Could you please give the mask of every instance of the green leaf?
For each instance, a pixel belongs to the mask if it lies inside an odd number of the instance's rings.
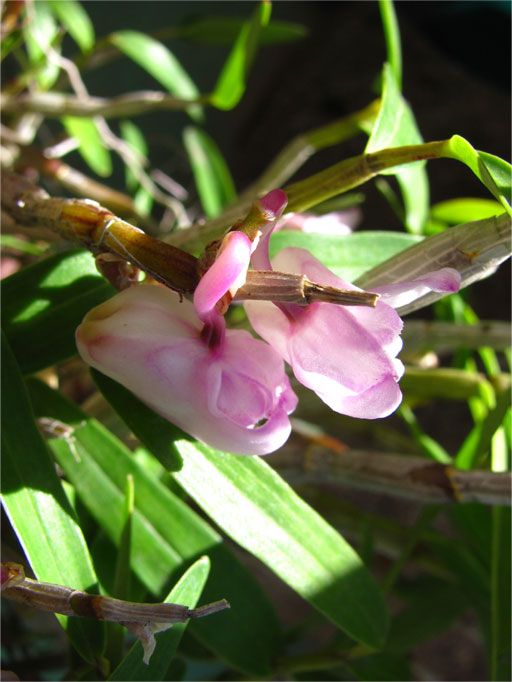
[[[227,60],[221,72],[214,90],[210,97],[210,102],[219,109],[229,110],[235,107],[241,99],[246,89],[246,80],[257,50],[261,29],[269,23],[271,11],[270,1],[262,0],[254,12],[252,18],[244,24],[238,36]]]
[[[24,374],[34,372],[77,354],[74,337],[76,328],[88,311],[114,294],[115,290],[100,276],[96,269],[93,257],[88,252],[73,250],[54,255],[12,275],[3,282],[2,325]]]
[[[53,85],[59,74],[60,68],[56,62],[48,59],[48,53],[51,49],[55,49],[54,42],[58,36],[59,29],[48,4],[47,0],[39,0],[30,5],[30,18],[23,22],[23,31],[29,58],[32,65],[37,67],[36,75],[39,86],[45,91]]]
[[[268,566],[288,585],[353,638],[372,647],[379,647],[384,643],[387,627],[387,613],[382,595],[358,555],[332,527],[297,495],[289,485],[260,458],[238,456],[215,451],[205,445],[182,440],[176,444],[184,460],[184,467],[174,475],[177,481],[226,534]]]
[[[214,141],[203,131],[194,127],[186,127],[183,137],[185,146],[193,172],[196,185],[204,212],[208,218],[217,216],[225,205],[235,198],[235,190],[233,181],[227,165],[220,151]]]
[[[493,437],[502,424],[510,408],[511,402],[510,389],[498,393],[496,406],[488,412],[487,416],[473,427],[466,437],[456,456],[456,467],[463,469],[471,469],[490,448]]]
[[[319,516],[261,459],[228,455],[213,451],[207,446],[181,440],[175,445],[183,457],[184,467],[173,475],[178,482],[229,536],[265,563],[289,585],[352,636],[372,646],[379,646],[385,637],[387,615],[381,594],[358,556],[336,531]],[[152,449],[153,432],[160,430],[167,435],[170,444],[178,436],[176,428],[161,417],[158,428],[147,428],[145,421],[147,410],[140,412],[141,403],[133,397],[130,405],[127,398],[128,391],[111,380],[95,372],[95,378],[105,396],[144,444],[158,456],[161,448],[161,433]]]
[[[188,20],[176,30],[177,37],[197,42],[201,44],[213,46],[230,45],[235,41],[244,25],[245,20],[232,17],[207,16],[199,19]],[[272,44],[295,41],[304,38],[308,32],[306,26],[294,23],[274,20],[261,28],[260,39],[261,44]]]
[[[383,149],[418,144],[423,141],[418,129],[414,116],[409,106],[402,96],[391,66],[385,63],[382,76],[383,82],[381,108],[365,150],[366,154]],[[426,220],[428,212],[429,196],[428,181],[425,168],[425,162],[405,166],[401,166],[397,169],[392,168],[380,173],[395,175],[399,184],[404,202],[405,216],[405,225],[412,233],[420,233]]]
[[[147,681],[168,679],[166,673],[173,658],[189,621],[175,624],[170,629],[156,636],[157,645],[148,665],[144,664],[142,660],[143,653],[141,643],[135,643],[123,661],[108,679],[126,681]],[[191,566],[173,588],[164,601],[168,603],[178,603],[191,608],[195,607],[201,595],[210,571],[210,560],[206,557],[202,557]]]
[[[6,339],[2,333],[2,394],[5,398],[2,411],[2,491],[4,507],[29,562],[38,579],[92,592],[97,592],[97,580],[84,538],[59,480],[45,444],[36,426],[31,406],[18,366]],[[104,644],[104,632],[102,624],[88,620],[58,616],[75,647],[85,659],[92,663],[100,657]]]
[[[192,561],[202,554],[207,554],[211,560],[212,570],[204,595],[206,602],[226,598],[231,603],[231,610],[212,619],[204,618],[190,625],[191,632],[209,648],[236,668],[251,676],[269,675],[280,637],[279,627],[273,610],[258,584],[224,545],[219,534],[164,485],[141,467],[123,444],[95,420],[88,417],[57,393],[38,381],[30,380],[29,385],[34,406],[38,415],[52,417],[74,426],[73,440],[53,439],[50,444],[64,472],[75,488],[78,496],[112,541],[118,545],[123,526],[124,488],[127,475],[133,475],[135,494],[135,506],[132,520],[131,569],[153,594],[158,597],[167,584],[181,569],[184,564]],[[134,398],[128,408],[130,419],[138,423],[140,402]],[[104,378],[109,400],[119,391],[128,392],[110,380]]]
[[[449,200],[431,206],[430,219],[443,222],[449,225],[455,225],[475,220],[479,220],[492,217],[499,214],[503,213],[503,206],[496,201],[489,199],[484,199],[469,197]]]
[[[460,136],[456,135],[449,139],[445,152],[447,156],[458,160],[467,165],[501,204],[509,214],[512,214],[510,207],[511,196],[512,166],[500,158],[484,152],[479,152],[472,147],[470,143]]]
[[[75,138],[79,145],[78,150],[80,154],[88,166],[98,175],[102,177],[109,177],[112,173],[112,163],[110,153],[100,135],[95,123],[92,119],[84,117],[62,117],[61,121],[69,135]]]
[[[49,4],[50,8],[83,52],[91,50],[94,45],[95,39],[94,27],[91,20],[81,4],[78,0],[50,0]]]
[[[147,144],[141,129],[130,120],[124,120],[120,122],[120,129],[122,138],[140,155],[144,158],[147,156],[148,150]],[[127,188],[131,191],[133,191],[140,185],[135,175],[128,165],[125,168],[125,180]],[[140,166],[143,164],[137,164]]]
[[[352,281],[364,273],[421,240],[420,236],[412,235],[399,232],[370,231],[356,232],[346,236],[336,236],[313,234],[285,230],[272,234],[270,252],[271,258],[282,249],[288,247],[296,247],[306,249],[337,275],[347,280]]]
[[[37,256],[43,254],[47,248],[46,246],[41,246],[34,242],[28,241],[10,234],[0,234],[0,245],[1,247],[15,250],[24,253]]]
[[[131,59],[138,64],[174,96],[187,100],[196,100],[199,96],[199,91],[190,77],[176,58],[166,46],[146,34],[137,31],[126,30],[113,33],[108,40]],[[192,104],[187,110],[191,117],[197,120],[201,120],[203,116],[201,107]]]
[[[379,6],[386,44],[387,60],[389,64],[399,91],[402,86],[402,66],[401,43],[398,23],[392,0],[379,0]]]

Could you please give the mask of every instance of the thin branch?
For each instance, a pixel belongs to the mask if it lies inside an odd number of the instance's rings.
[[[409,353],[421,353],[431,350],[441,353],[450,351],[459,348],[475,349],[486,346],[498,350],[503,350],[509,347],[511,339],[510,324],[502,321],[481,321],[473,325],[436,321],[408,320],[405,325],[402,334],[404,345]]]
[[[174,97],[166,93],[157,91],[139,91],[110,98],[91,96],[84,98],[61,92],[37,92],[15,96],[3,94],[0,98],[0,106],[5,113],[25,113],[30,112],[39,113],[50,118],[59,118],[63,116],[70,116],[85,117],[100,116],[108,118],[131,117],[155,110],[184,110],[194,104],[207,104],[207,98],[200,98],[192,100],[187,100]]]
[[[343,448],[341,442],[338,448],[332,446],[327,438],[319,436],[312,438],[309,434],[308,439],[314,443],[310,448],[283,448],[273,456],[273,465],[294,484],[344,485],[391,496],[411,499],[423,503],[436,504],[474,502],[489,505],[511,505],[511,489],[512,479],[510,473],[495,473],[488,471],[466,471],[410,455],[389,454],[384,452]],[[300,423],[294,420],[294,431],[302,431]]]
[[[19,564],[4,561],[1,565],[1,578],[2,596],[37,609],[69,616],[77,616],[118,623],[126,627],[138,637],[144,649],[144,662],[147,664],[155,647],[154,633],[166,629],[176,623],[184,622],[191,618],[200,618],[230,608],[230,604],[224,599],[192,609],[182,605],[170,603],[153,604],[132,602],[88,593],[61,585],[34,580],[25,577],[24,568]]]

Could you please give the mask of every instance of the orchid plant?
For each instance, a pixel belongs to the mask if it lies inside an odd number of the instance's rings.
[[[98,7],[73,0],[8,0],[1,6],[4,68],[2,140],[3,414],[2,498],[6,517],[2,579],[6,679],[28,679],[43,645],[60,660],[44,679],[151,680],[242,679],[345,680],[420,679],[431,664],[421,646],[460,623],[481,640],[490,680],[510,679],[510,372],[509,333],[505,323],[477,317],[467,287],[492,275],[510,255],[511,167],[497,156],[478,150],[459,135],[424,143],[412,110],[402,94],[402,64],[397,16],[390,0],[371,5],[382,21],[386,59],[378,80],[378,97],[364,108],[293,139],[242,192],[204,118],[209,110],[234,111],[247,91],[259,44],[303,40],[305,28],[271,17],[271,2],[255,3],[250,17],[197,17],[154,32],[120,29],[97,39]],[[203,95],[173,52],[178,41],[227,42],[230,51],[212,90]],[[461,165],[487,198],[460,197],[430,206],[426,162],[437,159]],[[94,95],[88,73],[99,66],[116,68],[116,61],[141,69],[164,89]],[[159,168],[150,128],[134,119],[157,110],[177,126],[166,134],[190,167]],[[51,635],[37,643],[19,605],[56,615],[71,644],[68,664]],[[368,138],[360,151],[297,181],[294,176],[311,155],[361,134]],[[375,184],[390,209],[374,230],[364,227],[367,184]],[[435,677],[461,676],[452,658],[432,667]],[[439,427],[445,412],[454,416],[450,437]],[[124,187],[113,173],[113,159],[125,169]],[[273,572],[260,581],[254,558]],[[395,215],[403,230],[381,229]],[[180,3],[162,3],[160,8],[181,12]],[[176,139],[181,114],[188,122]]]

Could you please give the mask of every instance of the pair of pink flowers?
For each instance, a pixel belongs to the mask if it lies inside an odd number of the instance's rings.
[[[218,304],[228,291],[232,293],[243,284],[250,261],[255,268],[304,274],[316,282],[347,289],[355,287],[334,275],[307,251],[293,248],[283,249],[270,265],[268,253],[269,237],[287,202],[285,193],[276,189],[259,201],[268,222],[261,226],[262,236],[258,244],[241,231],[229,232],[212,266],[206,271],[195,292],[193,303],[160,286],[142,284],[131,287],[88,313],[77,331],[77,346],[84,361],[121,383],[161,415],[195,437],[216,448],[240,454],[266,455],[282,446],[291,432],[289,416],[298,402],[286,375],[283,360],[290,365],[297,380],[314,392],[335,411],[355,417],[382,418],[395,410],[402,399],[398,383],[404,368],[396,356],[400,350],[402,322],[394,308],[431,290],[450,293],[459,289],[460,277],[454,269],[442,269],[414,281],[374,289],[382,295],[375,308],[353,308],[317,302],[305,307],[261,301],[245,302],[248,319],[263,341],[255,339],[247,331],[226,329],[225,319],[217,310]]]

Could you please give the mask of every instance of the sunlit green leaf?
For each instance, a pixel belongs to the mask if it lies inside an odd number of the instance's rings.
[[[175,444],[183,458],[183,468],[174,474],[178,482],[222,529],[243,547],[254,554],[302,596],[352,636],[377,647],[385,635],[387,616],[381,595],[359,557],[338,533],[320,517],[260,458],[241,457],[213,451],[207,446],[181,440]],[[103,393],[135,433],[149,449],[153,449],[153,433],[159,430],[168,435],[169,445],[180,435],[176,428],[161,418],[158,428],[149,428],[144,424],[148,414],[139,410],[140,402],[134,398],[128,404],[126,389],[96,373],[96,378]],[[155,441],[155,453],[158,457],[162,446],[162,433]]]
[[[510,204],[511,199],[512,167],[505,161],[495,156],[475,150],[468,141],[455,134],[447,143],[446,155],[465,163],[509,213],[511,213]]]
[[[170,50],[160,42],[145,34],[137,31],[126,30],[113,33],[109,39],[121,51],[140,66],[172,94],[186,100],[194,100],[199,97],[199,93],[193,81]],[[190,115],[197,120],[202,119],[202,110],[198,105],[187,108]]]
[[[399,232],[370,231],[356,232],[349,235],[335,236],[303,233],[298,231],[283,230],[272,235],[270,252],[272,257],[283,248],[290,247],[296,247],[306,249],[337,275],[351,282],[365,272],[412,245],[418,243],[422,237]]]
[[[210,517],[235,541],[262,561],[287,584],[353,638],[375,648],[383,644],[387,627],[387,614],[382,596],[358,555],[332,527],[299,497],[262,458],[236,456],[212,450],[208,446],[183,440],[176,443],[184,461],[184,468],[174,474],[177,480]]]
[[[264,0],[258,4],[251,19],[244,24],[238,36],[227,60],[221,72],[214,90],[210,97],[211,104],[221,109],[226,110],[234,108],[243,96],[246,86],[246,80],[257,50],[261,28],[267,25],[270,19],[271,9],[270,3]]]
[[[30,14],[22,25],[28,54],[31,64],[37,67],[36,75],[39,86],[43,89],[48,89],[53,85],[59,74],[60,68],[55,60],[48,59],[48,54],[51,49],[56,49],[54,43],[58,35],[58,26],[49,7],[47,0],[40,0],[30,4]]]
[[[112,173],[112,163],[110,153],[101,137],[93,120],[85,117],[63,117],[61,121],[69,135],[75,138],[79,145],[78,150],[80,154],[89,167],[97,174],[102,177],[109,177]]]
[[[418,129],[414,116],[409,106],[403,98],[390,65],[386,64],[383,71],[383,82],[381,108],[364,153],[374,152],[382,149],[417,144],[423,141]],[[420,233],[427,216],[429,199],[428,180],[423,162],[384,171],[383,174],[395,175],[400,186],[404,203],[404,215],[406,227],[412,232]]]
[[[220,213],[223,207],[235,197],[234,184],[227,165],[220,151],[214,141],[203,131],[194,127],[187,127],[184,132],[184,143],[192,168],[196,185],[206,217],[214,217]]]
[[[143,681],[164,680],[168,679],[166,674],[189,621],[175,624],[170,629],[156,636],[157,644],[148,665],[144,664],[142,658],[143,653],[141,644],[138,642],[133,645],[130,651],[122,662],[108,679],[126,681]],[[191,566],[173,588],[164,601],[168,603],[176,603],[184,605],[190,608],[194,608],[199,600],[210,571],[210,562],[207,557],[202,557]]]
[[[435,220],[441,221],[450,225],[455,225],[475,220],[479,220],[487,218],[503,213],[503,206],[496,201],[489,199],[485,199],[465,197],[441,202],[431,207],[430,217]]]
[[[82,5],[78,0],[49,0],[49,6],[83,52],[90,50],[93,47],[95,39],[94,27],[92,22]]]
[[[4,507],[32,569],[38,579],[93,592],[97,590],[97,580],[83,535],[61,485],[46,446],[36,426],[32,410],[18,366],[5,338],[2,333],[2,393],[4,397],[2,415],[2,494]],[[93,621],[59,616],[74,645],[84,658],[93,663],[99,656],[104,645],[102,624]]]
[[[114,294],[115,290],[100,276],[90,253],[82,251],[74,250],[57,254],[15,273],[3,281],[2,324],[23,373],[31,373],[70,357],[77,352],[74,337],[76,328],[88,311]]]
[[[232,606],[230,610],[215,616],[215,620],[206,618],[190,623],[190,629],[197,638],[236,668],[254,677],[270,674],[270,666],[280,639],[279,627],[273,610],[257,583],[225,547],[219,534],[164,485],[140,467],[126,447],[100,424],[86,415],[56,392],[39,382],[31,380],[29,385],[34,406],[38,415],[56,418],[74,428],[72,439],[51,439],[50,444],[62,469],[75,488],[78,496],[112,541],[118,545],[123,528],[125,483],[128,473],[134,477],[135,505],[132,521],[131,558],[132,571],[157,598],[184,566],[202,554],[208,554],[212,565],[211,574],[203,596],[205,603],[226,597]],[[109,401],[116,390],[127,391],[105,377]],[[131,418],[137,422],[139,401],[133,399],[129,408]]]

